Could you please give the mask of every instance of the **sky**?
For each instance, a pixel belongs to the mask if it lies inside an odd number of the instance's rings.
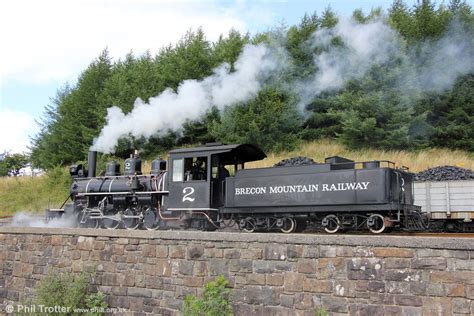
[[[177,42],[188,30],[202,27],[209,41],[214,41],[222,34],[226,35],[231,28],[252,34],[267,30],[282,23],[289,25],[298,24],[305,13],[320,13],[329,6],[340,15],[350,15],[354,9],[360,8],[367,13],[374,7],[389,8],[393,0],[290,0],[286,1],[256,0],[219,1],[214,0],[19,0],[1,0],[0,5],[0,39],[2,46],[0,50],[0,151],[27,152],[30,138],[40,130],[37,123],[57,91],[66,84],[74,85],[81,73],[106,47],[114,61],[122,58],[130,51],[139,56],[148,50],[153,54],[166,45]],[[417,0],[404,0],[411,7]]]

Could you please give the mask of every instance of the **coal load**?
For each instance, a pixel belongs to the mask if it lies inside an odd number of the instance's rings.
[[[434,167],[420,172],[415,175],[415,181],[441,181],[462,180],[474,180],[474,172],[471,170],[453,166],[440,166],[438,167]]]
[[[285,166],[290,166],[309,165],[317,163],[312,159],[307,157],[301,156],[297,156],[299,157],[295,157],[282,160],[274,165],[274,167]]]

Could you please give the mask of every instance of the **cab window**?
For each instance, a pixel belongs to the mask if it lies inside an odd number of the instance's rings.
[[[173,182],[182,182],[183,180],[184,170],[183,159],[174,159],[173,162]]]
[[[192,157],[184,159],[184,181],[203,181],[207,180],[207,172],[208,166],[207,161],[207,157]]]

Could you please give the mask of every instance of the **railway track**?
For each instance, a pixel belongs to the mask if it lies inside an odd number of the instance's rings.
[[[381,235],[388,236],[403,236],[424,237],[447,238],[474,238],[474,233],[457,233],[435,232],[394,232],[390,233],[385,233]],[[13,217],[9,216],[4,217],[0,217],[0,227],[10,226],[13,222]],[[370,236],[374,236],[374,234],[367,232],[361,232],[353,231],[355,232],[350,232],[338,234],[339,235],[355,235],[359,236],[363,235]],[[309,229],[301,233],[305,234],[324,235],[329,235],[328,233],[311,229]],[[22,222],[21,220],[15,220],[15,227],[27,227],[31,226],[28,222],[28,220]],[[222,232],[238,232],[239,230],[233,227],[229,227],[219,230]],[[44,219],[40,216],[34,218],[38,220]],[[31,218],[28,219],[31,220]]]

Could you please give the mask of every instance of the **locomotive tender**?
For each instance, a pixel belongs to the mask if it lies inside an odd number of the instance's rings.
[[[420,207],[414,205],[413,188],[413,175],[404,168],[398,169],[391,161],[373,161],[360,163],[337,156],[326,158],[325,162],[318,164],[251,169],[244,169],[246,163],[267,158],[258,147],[249,144],[223,145],[219,143],[211,143],[201,147],[178,149],[169,152],[168,162],[158,159],[153,161],[151,173],[144,176],[141,171],[141,160],[135,155],[124,162],[124,174],[120,176],[120,166],[114,161],[107,163],[105,175],[95,176],[96,152],[89,152],[87,178],[83,165],[73,166],[69,170],[73,179],[70,196],[72,200],[62,211],[76,215],[81,226],[136,229],[142,226],[147,229],[188,228],[213,230],[235,224],[243,231],[279,231],[287,233],[303,230],[309,222],[321,226],[328,234],[344,230],[368,230],[376,234],[391,229],[421,230],[426,228],[426,218],[420,213]]]

